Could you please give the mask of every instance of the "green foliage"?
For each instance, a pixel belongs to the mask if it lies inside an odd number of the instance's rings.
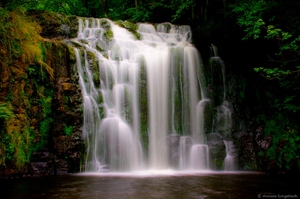
[[[19,66],[25,66],[25,64],[37,64],[46,71],[52,78],[53,74],[53,71],[43,60],[42,50],[40,48],[40,43],[42,39],[40,35],[41,27],[35,22],[29,19],[26,15],[23,9],[19,9],[9,12],[1,7],[0,8],[0,43],[1,48],[0,53],[0,61],[7,67],[11,62],[15,60],[20,60],[23,64]]]
[[[10,30],[13,28],[13,25],[10,19],[10,12],[9,12],[1,7],[0,8],[0,50],[0,60],[3,64],[7,65],[8,59],[13,57],[12,56],[11,50],[20,47],[17,45],[16,47],[14,40],[11,40]]]
[[[252,36],[255,40],[259,38],[263,39],[276,41],[278,45],[278,53],[274,56],[269,56],[271,62],[277,63],[280,67],[272,69],[270,69],[263,67],[254,71],[266,73],[270,77],[290,74],[294,74],[295,71],[300,72],[294,68],[299,65],[298,59],[300,54],[299,47],[300,41],[299,28],[291,28],[295,24],[299,24],[299,17],[289,16],[289,18],[283,21],[284,17],[277,13],[277,9],[281,7],[282,13],[289,14],[295,12],[291,6],[300,6],[297,4],[293,5],[294,2],[290,2],[290,6],[287,7],[282,1],[278,0],[270,2],[262,0],[262,1],[253,0],[249,1],[240,1],[231,5],[232,9],[232,12],[237,14],[237,21],[240,26],[245,28],[246,35],[243,40],[249,40]]]
[[[253,42],[255,40],[259,40],[258,44],[259,44],[258,48],[262,47],[266,49],[262,53],[266,54],[265,61],[260,59],[259,67],[254,67],[254,71],[261,74],[265,78],[268,80],[273,80],[272,87],[269,88],[273,90],[271,96],[269,99],[271,107],[285,114],[293,120],[298,117],[299,111],[300,87],[299,83],[300,61],[300,36],[299,21],[300,17],[296,14],[299,9],[300,4],[294,1],[287,1],[277,0],[273,1],[263,0],[260,1],[254,0],[247,1],[245,0],[236,1],[230,5],[232,12],[236,14],[238,24],[243,28],[246,33],[245,37],[243,39]],[[276,11],[280,8],[280,13]]]
[[[52,122],[52,118],[50,117],[51,111],[51,97],[47,97],[45,98],[41,98],[40,101],[42,108],[41,117],[43,118],[39,125],[38,131],[34,130],[34,126],[30,127],[28,115],[20,114],[16,116],[11,116],[6,125],[6,130],[2,129],[0,136],[2,142],[0,146],[0,165],[6,165],[8,161],[9,161],[16,165],[20,169],[28,162],[30,161],[30,157],[32,153],[45,147],[48,143],[49,131],[51,128]]]
[[[49,131],[51,127],[52,122],[52,118],[47,118],[40,123],[39,134],[37,138],[37,141],[35,145],[34,146],[34,151],[36,151],[43,148],[48,142]]]
[[[271,143],[269,147],[266,151],[266,154],[262,151],[259,152],[259,156],[265,156],[271,161],[276,161],[276,167],[282,170],[283,169],[290,170],[295,162],[300,161],[300,143],[299,126],[289,122],[289,120],[285,116],[281,114],[277,114],[276,116],[268,119],[265,115],[261,115],[257,120],[258,123],[264,123],[264,129],[263,131],[264,135],[268,135],[271,136]],[[300,165],[297,166],[300,167]]]
[[[51,128],[52,122],[53,120],[51,116],[52,110],[51,108],[52,104],[52,97],[53,91],[50,89],[44,89],[43,85],[41,88],[40,86],[40,92],[41,98],[39,102],[42,109],[41,115],[42,117],[42,121],[40,122],[39,133],[36,140],[37,141],[34,147],[34,151],[36,151],[43,148],[48,142],[49,133]]]
[[[252,36],[255,40],[256,39],[260,37],[261,29],[265,24],[265,23],[262,18],[264,12],[268,9],[269,5],[264,1],[259,1],[254,0],[250,1],[239,1],[229,6],[233,9],[231,10],[238,15],[237,22],[239,25],[245,27],[246,37],[245,35],[244,40],[248,39]]]
[[[175,12],[175,13],[172,17],[172,21],[175,21],[181,18],[187,14],[185,13],[190,13],[193,8],[195,5],[195,1],[193,0],[178,0],[180,1],[173,0],[172,4],[171,5],[175,6],[177,4],[178,6],[176,11]]]
[[[22,7],[26,9],[27,10],[31,9],[42,10],[57,12],[69,15],[75,14],[80,15],[84,15],[87,11],[85,7],[83,7],[83,1],[81,0],[62,0],[64,1],[58,0],[41,0],[37,1],[33,0],[17,0],[13,1],[10,1],[5,4],[5,7],[9,10],[13,10],[17,8]]]
[[[52,101],[52,97],[50,96],[43,98],[40,99],[40,103],[43,111],[42,110],[42,114],[43,118],[45,118],[50,115],[52,110],[51,109]]]
[[[11,105],[10,105],[6,103],[0,103],[0,121],[3,120],[10,119],[8,118],[15,117],[13,112],[12,109]]]
[[[73,126],[65,126],[64,129],[65,134],[69,136],[71,135],[73,128]]]
[[[36,82],[42,82],[39,76],[34,76],[30,74],[33,70],[27,70],[28,74],[22,72],[15,74],[16,80],[10,84],[8,93],[11,97],[7,96],[6,99],[8,102],[0,104],[1,115],[0,122],[0,138],[2,141],[0,145],[0,166],[7,166],[9,165],[18,169],[23,169],[26,164],[30,161],[30,157],[32,153],[43,148],[48,143],[49,131],[51,128],[52,120],[51,115],[52,111],[51,109],[53,92],[47,85],[43,86]],[[38,79],[31,80],[27,78],[35,77]]]
[[[300,85],[297,76],[292,73],[297,73],[297,71],[283,70],[277,67],[273,68],[274,69],[268,68],[260,67],[258,68],[254,68],[255,71],[261,73],[262,76],[269,80],[277,80],[279,84],[278,87],[275,87],[279,92],[277,96],[274,92],[269,98],[270,102],[272,102],[271,106],[277,110],[282,112],[285,113],[292,115],[294,121],[297,118],[300,111],[299,97]]]
[[[291,15],[300,4],[293,2],[289,2],[288,6],[283,2],[279,0],[273,1],[271,2],[262,0],[262,1],[253,0],[249,1],[240,1],[231,5],[232,11],[237,14],[237,21],[239,25],[246,28],[245,31],[247,33],[244,39],[249,39],[252,37],[255,39],[262,37],[266,39],[272,39],[280,41],[279,47],[280,49],[280,55],[285,51],[295,51],[299,50],[299,32],[296,28],[290,28],[296,24],[300,25],[299,24],[299,17]],[[282,17],[277,11],[281,7],[282,13],[287,14]],[[287,15],[289,17],[290,18],[286,19]],[[290,6],[296,6],[294,8]],[[299,52],[296,53],[299,55]]]
[[[6,147],[4,148],[5,156],[5,157],[3,155],[2,158],[3,163],[5,162],[5,158],[7,158],[9,160],[13,159],[14,153],[16,146],[15,142],[13,142],[12,137],[7,134],[5,134],[2,138],[2,144]]]
[[[33,144],[32,142],[34,135],[30,134],[30,130],[27,125],[22,132],[17,131],[13,131],[10,133],[8,133],[0,135],[2,141],[0,145],[2,152],[0,152],[0,165],[6,165],[7,162],[12,162],[18,167],[16,168],[21,168],[25,165],[24,164],[29,162],[31,153],[33,152]]]
[[[260,67],[258,68],[254,68],[255,73],[256,72],[259,72],[265,76],[266,78],[270,79],[277,78],[288,75],[292,72],[288,70],[283,70],[279,68],[276,68],[278,67],[272,69],[268,68]]]
[[[136,8],[130,8],[126,9],[126,15],[130,16],[129,20],[143,22],[149,21],[150,20],[150,16],[151,14],[148,9],[147,9],[143,7],[142,7],[138,9]]]

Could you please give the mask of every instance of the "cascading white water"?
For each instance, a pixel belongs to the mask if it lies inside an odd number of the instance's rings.
[[[236,169],[235,156],[235,149],[232,141],[229,141],[225,140],[222,142],[224,142],[226,149],[226,155],[224,163],[225,161],[225,171],[234,171]]]
[[[212,56],[211,58],[213,62],[217,63],[216,65],[220,67],[221,69],[222,75],[223,97],[222,101],[223,100],[222,104],[217,107],[216,124],[217,132],[222,135],[224,144],[226,149],[226,155],[224,160],[225,170],[228,171],[232,171],[236,169],[235,160],[235,150],[234,145],[232,141],[228,141],[228,139],[233,139],[231,138],[232,118],[232,108],[230,102],[225,98],[227,98],[226,93],[227,95],[226,83],[225,66],[223,60],[219,57],[217,47],[213,45],[211,47],[212,52]]]
[[[78,37],[74,42],[82,47],[75,48],[80,85],[82,91],[84,108],[84,114],[83,137],[86,141],[87,151],[85,165],[85,171],[100,171],[104,168],[111,170],[128,171],[141,168],[142,160],[142,151],[140,142],[138,125],[139,121],[138,109],[132,104],[137,104],[137,88],[133,85],[137,85],[138,71],[136,65],[129,63],[130,49],[131,44],[134,49],[134,38],[131,34],[107,21],[101,24],[100,18],[93,20],[79,20],[79,30]],[[107,33],[107,25],[118,36],[113,45],[105,40],[103,36]],[[100,46],[102,48],[107,49],[107,58],[96,48]],[[93,73],[99,73],[99,85],[95,85],[95,78]],[[84,56],[80,55],[83,51]],[[102,112],[103,116],[99,116]]]
[[[190,156],[192,144],[192,138],[189,136],[182,136],[180,139],[179,149],[180,153],[180,161],[179,159],[180,166],[179,168],[183,170],[189,169],[190,167]]]
[[[225,138],[229,138],[231,136],[232,118],[232,113],[230,109],[230,105],[228,101],[224,101],[221,105],[217,107],[217,117],[218,129],[222,134]]]
[[[139,41],[127,30],[118,26],[108,19],[79,19],[79,28],[78,37],[72,41],[75,48],[80,85],[83,97],[84,124],[82,129],[87,148],[85,163],[85,171],[131,171],[145,169],[157,169],[162,170],[170,168],[170,162],[169,157],[174,157],[179,169],[184,170],[192,169],[194,170],[209,169],[209,151],[204,138],[204,107],[211,101],[204,95],[202,80],[201,58],[197,50],[191,43],[191,31],[189,26],[176,26],[169,23],[158,24],[156,27],[150,24],[139,24],[137,31],[141,37]],[[141,127],[141,105],[140,89],[146,89],[147,97],[147,132],[142,132],[148,134],[148,149],[143,146]],[[171,146],[178,151],[172,155],[168,141],[171,137],[178,146]],[[146,73],[147,86],[142,88],[140,86],[142,72]],[[110,33],[113,37],[109,38]]]
[[[195,144],[197,145],[193,145],[191,149],[191,153],[190,153],[192,158],[190,160],[190,165],[191,169],[196,170],[194,169],[199,169],[203,170],[205,169],[209,169],[209,150],[207,145],[201,144]]]

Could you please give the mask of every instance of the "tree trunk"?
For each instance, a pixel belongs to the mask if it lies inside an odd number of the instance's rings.
[[[106,0],[102,0],[102,3],[103,9],[107,17],[109,15],[109,11],[108,7],[107,2]]]
[[[206,3],[204,13],[204,21],[206,21],[207,17],[208,1],[209,0],[206,0]]]
[[[192,20],[196,19],[195,18],[195,4],[193,4],[192,7]]]

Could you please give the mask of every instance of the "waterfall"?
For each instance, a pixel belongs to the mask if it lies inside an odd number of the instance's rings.
[[[203,170],[204,169],[208,169],[209,167],[209,150],[207,145],[201,144],[197,144],[192,146],[191,153],[190,163],[191,169],[196,170],[194,169],[199,169]]]
[[[190,153],[192,145],[192,138],[189,136],[182,136],[180,139],[180,169],[185,170],[189,168],[190,168]]]
[[[205,94],[204,88],[201,57],[197,49],[191,44],[192,34],[190,26],[178,26],[168,23],[154,25],[142,23],[137,24],[138,28],[133,30],[135,34],[107,19],[96,19],[92,18],[86,19],[79,18],[79,29],[77,38],[72,40],[76,55],[79,82],[83,98],[83,109],[84,117],[82,133],[86,146],[85,163],[84,161],[85,171],[132,171],[148,169],[163,170],[172,167],[181,170],[198,170],[209,169],[209,149],[206,144],[204,124],[204,120],[206,107],[211,105],[210,100]],[[134,37],[138,34],[139,38]]]
[[[232,141],[230,141],[224,140],[224,142],[226,149],[226,156],[224,161],[225,165],[225,171],[234,171],[236,169],[235,158],[235,149]]]
[[[236,153],[235,155],[235,149],[232,139],[231,131],[233,123],[232,118],[232,107],[231,103],[227,100],[226,78],[225,69],[225,65],[223,61],[219,56],[217,47],[213,45],[211,45],[211,57],[212,65],[217,68],[219,67],[221,72],[221,77],[222,81],[218,83],[222,90],[223,94],[222,98],[220,99],[221,103],[220,105],[216,107],[217,112],[216,115],[214,127],[215,128],[213,131],[221,135],[223,143],[225,146],[226,151],[226,155],[224,159],[225,171],[231,171],[236,169],[235,160]]]

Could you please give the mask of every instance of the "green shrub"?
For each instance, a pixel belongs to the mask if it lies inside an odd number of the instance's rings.
[[[64,131],[66,135],[70,136],[72,132],[73,128],[73,126],[65,126]]]
[[[300,162],[300,139],[298,126],[294,124],[289,122],[289,120],[283,114],[278,114],[274,117],[268,119],[264,114],[257,119],[265,124],[264,131],[263,130],[264,135],[271,135],[271,144],[265,152],[261,151],[259,152],[259,156],[267,157],[271,161],[276,161],[276,168],[282,170],[288,170],[292,169],[293,164]],[[300,167],[300,165],[297,166]]]

